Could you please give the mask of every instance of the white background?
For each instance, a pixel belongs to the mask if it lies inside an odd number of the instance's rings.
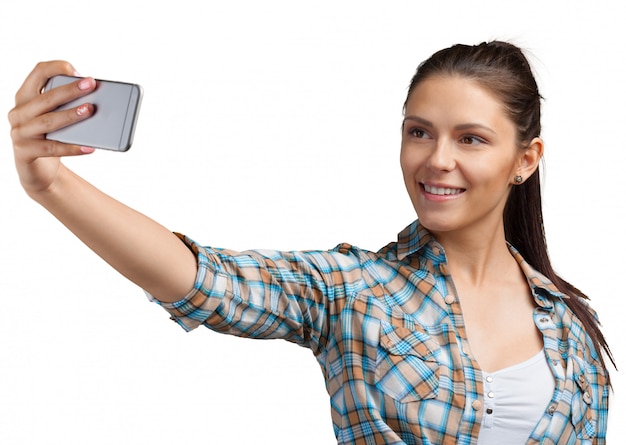
[[[528,50],[546,100],[543,119],[546,154],[544,192],[546,227],[551,256],[558,272],[591,296],[619,366],[626,366],[623,338],[624,216],[625,118],[624,17],[620,2],[598,1],[315,1],[105,1],[100,2],[4,0],[0,6],[0,107],[5,116],[22,81],[38,60],[69,59],[81,74],[142,84],[145,94],[134,146],[126,153],[101,152],[66,161],[80,174],[120,200],[204,244],[238,249],[255,248],[299,249],[330,248],[343,240],[371,250],[390,242],[415,216],[404,190],[398,163],[401,108],[409,81],[418,63],[436,50],[458,42],[473,43],[498,38],[512,41]],[[330,444],[335,442],[322,375],[310,351],[284,342],[240,340],[201,329],[186,335],[158,306],[147,302],[142,291],[113,271],[22,192],[14,170],[8,123],[0,119],[0,197],[2,235],[0,239],[0,444],[144,444],[221,443]],[[623,373],[612,372],[615,392],[609,427],[609,444],[626,438],[626,399]]]

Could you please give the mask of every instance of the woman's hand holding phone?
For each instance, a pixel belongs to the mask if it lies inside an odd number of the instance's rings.
[[[27,194],[51,213],[89,247],[123,275],[162,301],[174,301],[187,294],[194,284],[197,268],[195,256],[169,229],[102,192],[62,164],[59,158],[93,152],[93,148],[87,148],[78,144],[69,144],[45,138],[52,132],[97,115],[97,111],[86,98],[76,106],[57,108],[97,90],[97,82],[91,78],[81,79],[44,91],[49,79],[58,75],[75,76],[75,71],[69,63],[57,61],[38,64],[16,94],[16,105],[9,113],[16,166],[20,180]]]
[[[95,90],[96,82],[91,78],[85,78],[45,92],[42,91],[49,79],[56,75],[75,75],[75,70],[68,62],[60,61],[40,62],[28,76],[15,96],[15,106],[8,114],[10,125],[16,166],[21,183],[27,193],[34,198],[37,194],[48,191],[59,177],[63,168],[59,157],[88,154],[94,151],[90,148],[46,139],[46,134],[90,117],[95,109],[91,104],[85,103],[66,110],[54,111],[61,105],[86,95]]]

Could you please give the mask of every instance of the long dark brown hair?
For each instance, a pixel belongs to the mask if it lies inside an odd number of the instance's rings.
[[[418,84],[428,78],[436,76],[459,76],[473,80],[495,94],[502,102],[508,115],[517,128],[517,142],[520,149],[526,148],[534,138],[541,135],[541,98],[530,64],[520,48],[508,42],[492,41],[473,46],[460,44],[438,51],[420,65],[410,84],[407,99]],[[506,240],[517,249],[528,263],[552,281],[559,290],[570,297],[563,300],[582,323],[591,338],[608,376],[602,351],[604,351],[615,367],[614,360],[598,322],[588,307],[588,297],[578,289],[557,275],[552,266],[548,254],[543,221],[539,168],[524,183],[512,187],[503,214]]]

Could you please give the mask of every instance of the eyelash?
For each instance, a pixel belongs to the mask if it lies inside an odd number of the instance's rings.
[[[459,139],[460,142],[466,145],[485,144],[489,142],[483,138],[473,134],[465,134],[467,135],[462,135]],[[408,135],[415,138],[420,139],[424,139],[431,136],[426,130],[418,127],[408,128]],[[471,142],[467,142],[467,140],[472,140]],[[420,133],[419,135],[416,133]]]
[[[408,134],[413,137],[420,139],[422,139],[426,136],[429,136],[428,132],[421,128],[415,127],[408,129]],[[418,133],[418,132],[422,134],[418,136],[416,133]]]
[[[484,144],[488,143],[487,142],[486,140],[478,136],[469,134],[471,135],[463,135],[460,139],[460,141],[465,141],[463,140],[471,139],[477,143]],[[468,145],[474,145],[471,141]]]

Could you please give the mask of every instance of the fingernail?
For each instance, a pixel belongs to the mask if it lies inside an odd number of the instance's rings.
[[[89,154],[94,152],[96,150],[92,147],[81,146],[80,149],[81,152],[85,154]]]
[[[77,108],[76,111],[77,115],[80,116],[86,115],[89,111],[89,108],[87,104],[84,104]]]
[[[91,86],[91,79],[89,78],[85,78],[79,82],[78,86],[80,90],[86,90],[90,88]]]

